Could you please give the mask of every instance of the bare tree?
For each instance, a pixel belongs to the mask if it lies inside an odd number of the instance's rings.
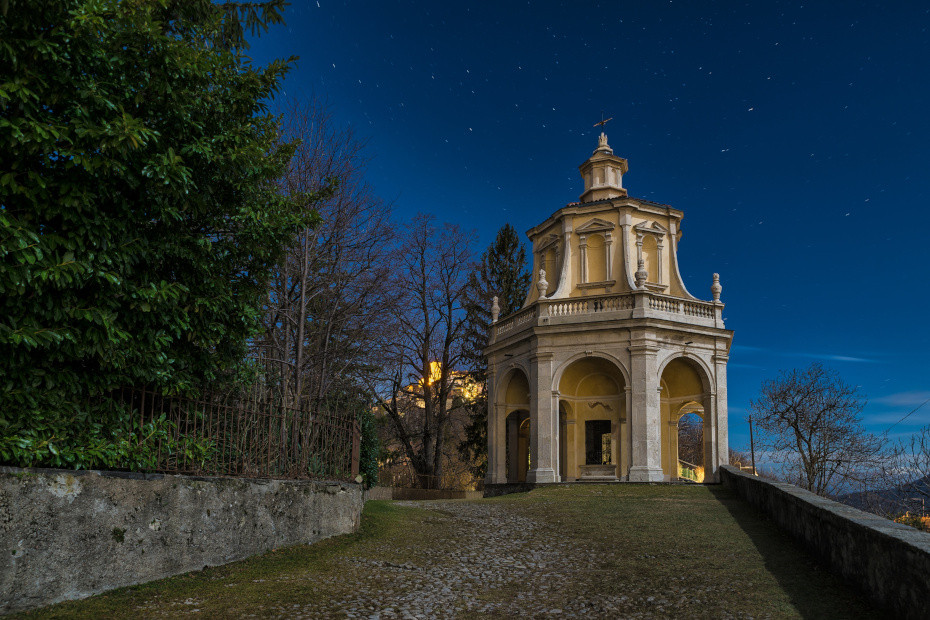
[[[890,518],[896,518],[908,512],[925,517],[930,506],[930,425],[921,428],[911,436],[900,440],[890,445],[868,485],[869,489],[852,495],[850,502],[871,512]]]
[[[678,458],[687,463],[704,467],[703,456],[704,452],[703,431],[703,425],[699,417],[695,415],[685,415],[680,420],[678,426]]]
[[[337,129],[326,106],[315,100],[305,103],[290,103],[284,111],[283,139],[300,141],[280,188],[292,195],[313,192],[328,186],[335,186],[327,200],[315,204],[321,217],[319,225],[300,232],[275,275],[265,309],[265,331],[254,347],[267,377],[290,403],[307,402],[314,407],[335,395],[358,389],[362,367],[369,365],[379,327],[378,320],[391,304],[388,280],[394,228],[388,224],[390,207],[376,197],[364,178],[364,144],[348,129]]]
[[[758,399],[751,401],[751,414],[761,433],[760,442],[770,459],[779,465],[783,478],[820,495],[835,495],[863,478],[863,469],[874,463],[881,446],[880,441],[862,428],[860,414],[866,402],[858,389],[843,382],[836,371],[814,362],[809,368],[781,372],[777,379],[764,382]]]
[[[438,229],[430,216],[417,215],[409,225],[409,234],[402,244],[393,281],[400,296],[391,313],[393,326],[383,334],[381,367],[371,375],[372,389],[388,419],[392,435],[415,473],[419,487],[437,489],[442,478],[445,464],[456,447],[449,434],[454,423],[462,425],[451,417],[457,411],[455,395],[466,375],[457,370],[461,364],[465,313],[463,307],[464,288],[470,268],[471,238],[455,226],[446,225]]]

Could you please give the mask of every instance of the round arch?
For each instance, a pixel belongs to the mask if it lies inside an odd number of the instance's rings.
[[[562,362],[553,374],[553,392],[558,395],[559,426],[559,475],[562,480],[615,480],[627,474],[631,452],[630,434],[627,425],[628,389],[630,385],[630,376],[624,365],[615,357],[606,353],[592,354],[580,353]]]
[[[512,362],[508,367],[498,372],[495,377],[494,388],[494,405],[507,405],[508,390],[512,381],[519,373],[528,386],[530,373],[523,363]],[[512,403],[529,406],[528,395],[527,400],[521,403]]]
[[[574,355],[562,362],[553,374],[553,380],[550,389],[554,391],[558,390],[564,372],[574,363],[579,360],[587,358],[598,358],[609,362],[616,367],[623,379],[624,386],[631,386],[631,377],[629,372],[622,362],[616,357],[608,353],[600,352],[594,352],[592,353],[580,353]]]
[[[682,360],[692,366],[698,371],[697,373],[702,382],[704,392],[711,394],[716,393],[711,379],[714,375],[710,367],[704,359],[699,356],[683,351],[673,351],[668,354],[659,364],[657,375],[661,384],[664,373],[669,364],[677,360]]]
[[[685,415],[694,414],[703,419],[705,415],[703,405],[695,401],[691,400],[682,404],[677,410],[676,414],[679,419]]]
[[[713,376],[704,360],[695,355],[684,352],[671,352],[659,365],[661,424],[662,466],[667,479],[685,478],[699,482],[705,480],[705,468],[709,466],[713,473],[715,424]],[[682,431],[681,422],[692,413],[700,420],[699,436],[693,436],[694,431],[686,432]],[[700,459],[692,455],[690,461],[682,461],[680,454],[680,441],[687,441],[689,456],[693,453],[696,440],[701,455]]]

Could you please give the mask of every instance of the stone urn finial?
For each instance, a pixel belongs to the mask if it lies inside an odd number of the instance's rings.
[[[492,323],[496,323],[498,321],[500,310],[499,304],[497,296],[494,296],[491,308]]]
[[[548,288],[549,284],[546,279],[546,273],[544,269],[539,269],[539,276],[537,284],[537,288],[539,293],[539,297],[544,297]]]
[[[638,259],[638,268],[634,275],[636,287],[640,289],[644,288],[645,283],[648,278],[648,273],[645,268],[644,261],[643,259]]]
[[[713,283],[711,287],[711,291],[713,296],[713,302],[720,302],[720,296],[722,291],[722,287],[720,283],[720,278],[718,273],[713,273]]]

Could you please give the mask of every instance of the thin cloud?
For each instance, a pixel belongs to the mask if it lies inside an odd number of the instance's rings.
[[[880,360],[832,354],[808,353],[787,353],[784,355],[789,355],[794,356],[831,361],[860,363],[880,363]]]
[[[908,391],[904,392],[900,392],[872,399],[871,403],[882,404],[897,407],[914,407],[922,404],[930,398],[930,391]]]
[[[735,351],[760,352],[770,352],[769,350],[761,347],[750,346],[744,345],[735,344],[731,346],[731,351]]]
[[[741,353],[760,353],[783,357],[796,358],[812,359],[836,362],[859,363],[882,363],[882,361],[877,359],[829,353],[819,353],[788,351],[779,351],[756,346],[742,345],[733,345],[730,352]]]

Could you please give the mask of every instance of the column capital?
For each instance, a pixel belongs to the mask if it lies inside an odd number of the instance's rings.
[[[641,355],[656,354],[662,349],[658,344],[648,343],[638,343],[636,344],[632,344],[628,347],[628,351],[633,355]]]
[[[531,354],[529,358],[530,362],[547,361],[554,359],[554,354],[552,352],[548,352],[536,351]]]

